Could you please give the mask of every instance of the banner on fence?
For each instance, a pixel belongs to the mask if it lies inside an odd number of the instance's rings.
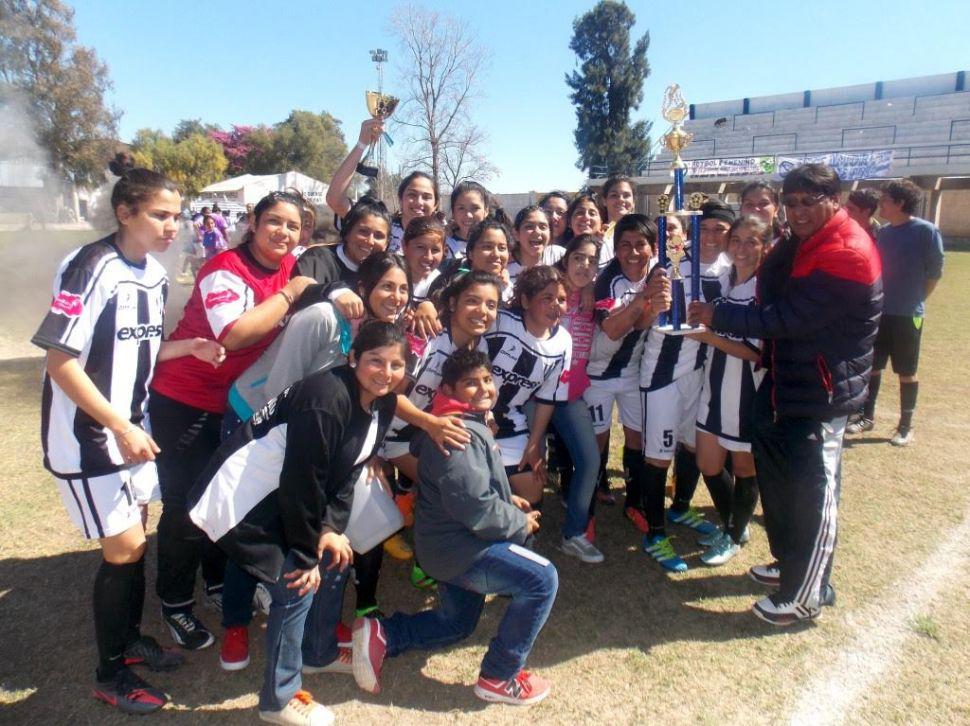
[[[777,160],[777,177],[783,179],[792,168],[806,163],[823,163],[832,167],[843,181],[848,181],[885,176],[889,173],[893,159],[893,150],[878,150],[859,152],[840,152],[784,156],[778,155]]]
[[[752,176],[771,174],[775,173],[775,160],[773,156],[752,156],[744,157],[686,160],[688,175],[692,177]]]

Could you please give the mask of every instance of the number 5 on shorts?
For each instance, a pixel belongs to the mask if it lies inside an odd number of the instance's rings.
[[[672,429],[664,429],[662,436],[662,444],[664,448],[669,448],[673,446],[674,442]]]

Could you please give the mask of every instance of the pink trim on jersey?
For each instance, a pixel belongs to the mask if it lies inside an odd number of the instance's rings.
[[[580,312],[581,291],[574,291],[567,297],[567,311],[561,318],[561,324],[570,334],[572,338],[572,351],[571,366],[568,378],[568,400],[571,402],[579,399],[590,384],[586,369],[596,327],[593,312]]]

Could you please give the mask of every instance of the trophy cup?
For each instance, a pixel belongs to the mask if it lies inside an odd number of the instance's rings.
[[[373,118],[385,120],[391,116],[400,102],[396,97],[383,93],[383,77],[382,66],[387,60],[388,55],[386,50],[377,49],[370,51],[371,58],[377,66],[378,76],[378,91],[365,91],[365,98],[368,111]],[[383,165],[383,150],[380,137],[376,142],[372,143],[365,155],[356,167],[357,172],[366,177],[375,178],[379,176],[379,170]],[[381,135],[389,147],[393,145],[393,139],[385,132]],[[375,164],[364,163],[376,156]]]
[[[673,84],[666,89],[662,110],[663,118],[671,123],[671,128],[662,138],[663,144],[674,156],[671,168],[674,177],[673,194],[674,210],[667,212],[671,199],[667,193],[658,196],[659,215],[658,219],[659,263],[670,272],[672,302],[669,313],[662,314],[658,319],[657,330],[668,335],[684,335],[704,331],[704,326],[690,326],[685,324],[686,314],[685,282],[681,270],[681,263],[687,254],[683,232],[677,231],[668,238],[667,231],[667,215],[671,214],[689,220],[690,240],[690,294],[692,302],[700,300],[700,208],[705,200],[703,194],[696,192],[690,195],[689,208],[684,209],[684,181],[686,174],[686,166],[680,154],[691,141],[693,135],[680,128],[688,113],[687,105],[677,84]]]

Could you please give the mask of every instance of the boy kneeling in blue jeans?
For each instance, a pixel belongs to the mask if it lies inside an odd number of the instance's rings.
[[[411,452],[418,460],[418,481],[414,531],[417,554],[426,573],[438,580],[439,607],[415,614],[396,613],[388,618],[357,618],[353,632],[353,668],[356,681],[363,690],[378,694],[383,660],[416,648],[429,649],[444,647],[469,637],[479,621],[487,594],[499,594],[512,599],[482,662],[475,693],[482,700],[520,705],[534,704],[549,695],[550,683],[522,668],[554,604],[559,577],[553,564],[522,545],[539,527],[539,514],[523,499],[512,494],[498,448],[484,418],[498,399],[487,356],[480,351],[458,350],[443,364],[441,389],[432,403],[435,414],[460,415],[472,438],[463,451],[453,450],[446,457],[422,432],[411,442]]]

